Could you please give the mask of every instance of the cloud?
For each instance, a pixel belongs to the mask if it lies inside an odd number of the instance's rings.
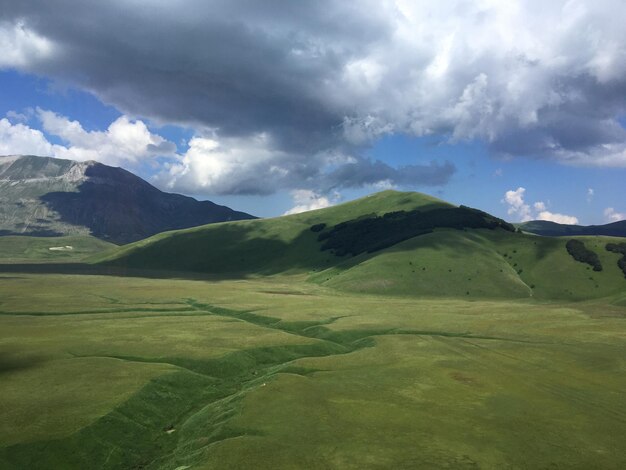
[[[14,123],[24,123],[28,122],[29,118],[29,113],[33,110],[28,110],[23,113],[18,112],[13,110],[10,110],[6,112],[6,117],[10,121]]]
[[[87,90],[126,115],[143,117],[159,123],[182,124],[197,129],[200,137],[217,131],[221,141],[236,139],[246,143],[263,134],[272,142],[272,151],[288,156],[294,166],[310,168],[326,161],[316,155],[332,152],[361,155],[363,147],[384,135],[401,133],[419,136],[435,135],[452,142],[468,139],[482,140],[495,155],[552,159],[566,164],[626,167],[626,131],[617,119],[626,112],[626,38],[623,33],[626,4],[621,0],[525,0],[497,1],[441,0],[384,0],[293,2],[231,2],[223,0],[172,2],[153,9],[147,0],[98,2],[26,0],[0,0],[0,66],[34,73]]]
[[[54,146],[49,142],[41,131],[33,129],[26,125],[21,123],[13,124],[5,117],[0,120],[0,155],[34,154],[37,155],[52,155],[54,152]]]
[[[135,166],[159,157],[160,168],[154,179],[156,184],[169,190],[195,194],[254,194],[267,195],[279,190],[308,189],[328,194],[337,189],[370,186],[378,188],[392,187],[398,184],[428,186],[444,185],[456,170],[450,162],[409,165],[394,168],[382,162],[335,152],[321,152],[309,156],[295,155],[281,149],[269,133],[261,133],[250,136],[221,138],[216,131],[205,137],[195,136],[187,142],[188,149],[182,154],[177,153],[175,145],[149,129],[143,121],[120,116],[103,131],[86,131],[81,123],[51,111],[37,108],[32,115],[41,122],[42,131],[17,121],[16,115],[11,114],[15,124],[6,118],[0,119],[0,154],[28,154],[45,155],[81,161],[94,160],[110,165]],[[52,143],[47,136],[55,136],[61,143]]]
[[[0,69],[5,68],[15,68],[28,70],[29,66],[40,62],[54,59],[55,48],[52,42],[29,28],[19,19],[15,19],[12,21],[0,21]]]
[[[626,220],[626,213],[621,213],[617,212],[614,208],[610,207],[604,210],[604,214],[605,218],[609,223],[613,222],[617,222],[622,220]]]
[[[340,198],[339,194],[335,193],[332,199],[310,190],[305,190],[302,189],[298,190],[293,190],[291,193],[295,206],[283,214],[286,215],[295,214],[318,209],[329,207],[337,203]]]
[[[396,168],[382,162],[336,152],[321,152],[307,156],[294,155],[281,149],[268,133],[262,133],[246,137],[221,138],[215,133],[210,137],[195,137],[190,140],[188,150],[174,161],[166,165],[165,169],[157,175],[156,182],[169,190],[197,194],[270,194],[278,190],[307,189],[327,194],[337,189],[370,186],[378,188],[397,185],[424,186],[435,186],[445,184],[456,171],[455,166],[448,162],[401,166]]]
[[[41,122],[45,132],[61,138],[68,146],[55,146],[54,156],[78,160],[97,160],[103,163],[115,165],[123,163],[134,164],[143,159],[156,156],[175,156],[176,146],[159,135],[151,133],[144,122],[140,120],[133,121],[126,116],[122,116],[113,121],[105,131],[85,131],[80,122],[71,120],[66,117],[47,110],[37,109],[37,115]]]
[[[520,187],[515,190],[510,190],[506,192],[502,202],[509,206],[507,213],[516,217],[521,222],[525,222],[533,220],[539,220],[550,221],[562,224],[578,224],[578,220],[576,217],[552,212],[548,211],[546,204],[542,201],[537,201],[531,206],[525,202],[525,188]]]
[[[588,188],[587,191],[587,202],[589,203],[593,200],[595,193],[594,189],[592,188]]]
[[[537,220],[549,221],[561,224],[575,225],[579,223],[578,218],[573,216],[564,215],[562,214],[549,212],[544,210],[538,213],[536,217],[536,221]]]
[[[324,181],[327,189],[342,187],[356,187],[371,186],[389,188],[395,185],[418,186],[435,186],[445,184],[457,170],[451,162],[441,163],[434,161],[425,164],[407,165],[395,168],[379,160],[375,161],[363,158],[354,158],[325,176]]]
[[[209,137],[195,137],[190,140],[188,150],[173,163],[166,165],[166,169],[157,176],[157,182],[168,189],[198,194],[271,194],[279,187],[292,170],[298,170],[291,167],[292,162],[286,153],[276,149],[267,134],[258,134],[248,138],[233,138],[218,140],[217,136]]]
[[[40,120],[45,133],[60,138],[63,144],[52,144],[43,132],[22,123],[13,124],[6,118],[0,119],[0,154],[31,154],[83,161],[88,160],[95,160],[112,165],[133,165],[155,156],[175,156],[175,146],[160,136],[150,132],[145,123],[139,120],[134,121],[125,116],[118,117],[105,131],[86,131],[78,121],[72,121],[65,117],[48,110],[36,109],[36,116]]]
[[[524,194],[527,189],[520,187],[516,190],[510,190],[506,192],[503,201],[509,205],[508,212],[509,215],[516,215],[522,223],[524,222],[532,220],[531,211],[530,206],[524,202]]]

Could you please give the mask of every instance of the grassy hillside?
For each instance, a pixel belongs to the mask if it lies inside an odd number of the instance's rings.
[[[272,274],[284,272],[304,272],[334,265],[338,260],[329,253],[320,251],[318,235],[310,230],[313,225],[323,223],[329,226],[360,217],[371,215],[379,215],[398,210],[427,210],[452,206],[435,198],[421,194],[385,191],[380,193],[330,208],[284,217],[216,224],[165,233],[122,247],[110,256],[94,258],[93,261],[119,266],[144,269],[170,269],[180,271],[197,271],[228,275]]]
[[[603,225],[597,225],[585,226],[561,224],[553,222],[536,220],[518,224],[521,230],[526,232],[544,236],[593,236],[597,235],[619,237],[626,237],[626,220],[611,223]]]
[[[576,237],[598,255],[603,266],[602,272],[594,272],[590,266],[576,261],[570,256],[565,247],[568,238],[550,238],[500,231],[478,230],[471,231],[441,230],[399,244],[375,256],[356,257],[310,276],[311,280],[326,286],[354,292],[369,292],[423,296],[450,296],[472,298],[490,297],[513,298],[533,297],[543,299],[580,300],[618,295],[626,290],[626,281],[617,265],[620,255],[605,251],[606,244],[619,239],[604,237]]]
[[[156,269],[210,273],[222,278],[235,278],[282,273],[307,273],[313,282],[346,291],[415,296],[449,296],[469,298],[529,298],[581,300],[615,295],[626,289],[626,280],[617,266],[620,255],[605,251],[605,244],[614,240],[607,237],[581,237],[599,257],[606,268],[596,273],[586,264],[575,261],[565,249],[567,238],[548,238],[497,229],[437,229],[431,233],[417,231],[420,235],[378,250],[356,249],[357,256],[350,256],[350,246],[367,246],[362,237],[382,236],[387,223],[390,238],[405,228],[404,223],[415,223],[423,212],[425,219],[433,219],[428,214],[437,214],[438,223],[446,225],[440,214],[450,213],[452,218],[460,210],[442,201],[417,193],[384,192],[334,207],[286,217],[212,225],[161,234],[121,248],[111,254],[93,259],[110,265],[141,269]],[[402,218],[403,211],[421,211],[415,216]],[[330,240],[335,243],[336,250],[327,249]],[[337,240],[328,239],[333,235],[339,236]],[[376,217],[385,214],[393,217]]]
[[[78,235],[76,236],[52,237],[6,236],[0,236],[0,264],[13,263],[41,263],[74,262],[81,261],[85,258],[100,253],[110,252],[117,246],[88,235]]]

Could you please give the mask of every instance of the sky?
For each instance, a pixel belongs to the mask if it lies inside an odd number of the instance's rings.
[[[455,203],[476,207],[514,222],[538,219],[567,223],[600,224],[626,218],[626,37],[623,26],[626,4],[623,0],[439,0],[375,0],[298,2],[291,0],[189,0],[147,1],[0,0],[0,155],[33,154],[80,160],[95,160],[132,171],[163,190],[211,200],[264,218],[325,207],[385,189],[421,191]]]

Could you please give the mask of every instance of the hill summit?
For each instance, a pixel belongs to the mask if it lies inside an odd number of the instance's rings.
[[[27,156],[0,156],[0,235],[30,235],[37,236],[90,235],[119,244],[129,243],[164,231],[185,228],[218,222],[251,219],[255,217],[208,201],[198,201],[190,197],[162,192],[139,177],[121,168],[112,167],[93,161],[81,162],[47,157]]]

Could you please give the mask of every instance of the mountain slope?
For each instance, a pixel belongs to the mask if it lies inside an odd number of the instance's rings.
[[[110,167],[96,162],[78,162],[53,158],[32,156],[0,157],[0,235],[32,235],[39,236],[90,235],[116,243],[126,243],[142,239],[163,231],[233,220],[252,219],[250,215],[207,201],[198,201],[190,197],[162,192],[142,179],[123,169]]]
[[[574,260],[565,247],[567,239],[540,237],[516,232],[506,223],[479,211],[454,206],[421,194],[387,191],[326,209],[278,218],[218,224],[161,234],[124,247],[96,260],[108,265],[128,268],[202,272],[225,278],[280,274],[306,274],[310,281],[340,290],[397,295],[478,298],[537,298],[577,300],[617,295],[626,288],[626,281],[617,265],[620,255],[606,251],[605,244],[617,239],[601,237],[581,238],[589,249],[597,253],[604,267],[603,272],[594,272],[589,265]],[[415,231],[404,233],[415,221],[433,221],[439,225],[423,230],[424,224],[414,226]],[[330,246],[326,246],[333,233],[339,236]]]
[[[626,237],[626,220],[603,225],[597,225],[585,226],[561,224],[553,222],[536,220],[538,221],[531,221],[519,224],[519,228],[526,232],[544,236],[592,236],[597,235],[619,237]]]

